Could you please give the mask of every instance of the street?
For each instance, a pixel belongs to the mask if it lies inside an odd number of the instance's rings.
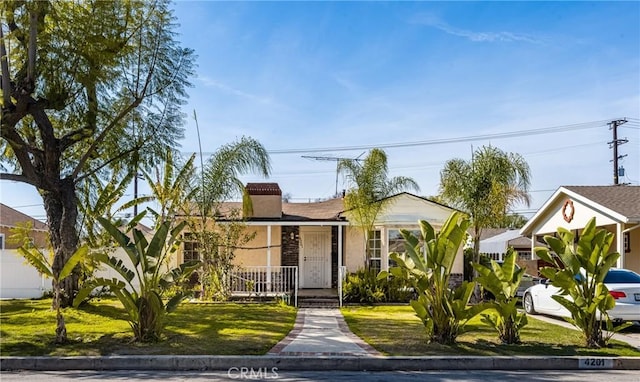
[[[628,382],[638,382],[638,370],[602,370],[588,371],[568,370],[554,371],[550,370],[534,371],[476,371],[472,370],[408,372],[403,371],[387,372],[349,372],[319,371],[291,372],[275,370],[263,370],[243,371],[234,369],[227,371],[198,372],[194,371],[90,371],[40,372],[25,371],[15,372],[1,372],[0,379],[4,382],[55,382],[72,381],[76,382],[111,381],[171,381],[176,382],[181,381],[198,382],[252,380],[268,380],[288,382],[299,381],[395,381],[460,382],[485,381],[518,382],[524,381],[583,382],[601,382],[605,381]]]

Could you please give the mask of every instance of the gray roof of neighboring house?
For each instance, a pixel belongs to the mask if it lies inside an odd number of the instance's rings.
[[[32,222],[33,226],[31,227],[35,230],[41,230],[45,231],[48,230],[47,224],[40,221],[32,217],[10,207],[4,204],[0,203],[0,225],[7,227],[15,227],[19,223]]]
[[[602,206],[629,218],[634,218],[634,220],[640,220],[640,186],[622,185],[611,185],[609,186],[564,186],[564,188],[582,196]]]

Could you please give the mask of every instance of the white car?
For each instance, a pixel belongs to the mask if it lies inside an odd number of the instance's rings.
[[[605,278],[604,282],[610,293],[615,298],[615,307],[609,311],[610,318],[614,321],[640,321],[640,275],[630,270],[613,268],[609,271]],[[541,283],[530,287],[525,291],[523,303],[524,308],[527,314],[534,314],[538,313],[562,317],[571,317],[570,312],[551,297],[559,292],[560,289],[546,282]]]

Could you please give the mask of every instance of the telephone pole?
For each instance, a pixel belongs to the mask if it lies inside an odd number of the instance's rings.
[[[620,119],[618,120],[614,120],[608,123],[608,124],[613,132],[613,137],[612,141],[608,143],[613,150],[613,167],[614,185],[619,185],[619,175],[618,160],[624,157],[626,155],[618,155],[618,146],[628,142],[628,139],[619,139],[617,135],[617,128],[628,121],[625,119]]]

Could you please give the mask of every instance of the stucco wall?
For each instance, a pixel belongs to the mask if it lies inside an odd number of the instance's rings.
[[[365,264],[364,244],[364,236],[361,230],[352,226],[345,227],[344,260],[344,266],[346,266],[348,272],[355,272],[360,269],[364,268]]]
[[[256,232],[255,238],[242,246],[254,249],[239,249],[235,251],[234,265],[243,266],[267,266],[267,226],[248,226],[247,231]],[[281,265],[281,226],[271,226],[271,266],[277,266]]]
[[[280,218],[282,215],[282,203],[281,196],[277,195],[251,195],[252,207],[253,212],[252,217],[267,218]]]
[[[638,228],[629,232],[630,236],[630,245],[631,253],[625,253],[625,268],[633,270],[638,273],[640,273],[640,228]]]

